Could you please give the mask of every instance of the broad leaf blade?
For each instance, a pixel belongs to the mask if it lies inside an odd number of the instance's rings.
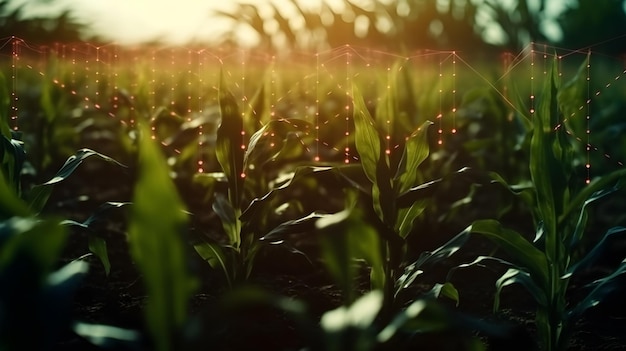
[[[517,232],[503,227],[497,220],[480,220],[474,222],[471,226],[471,232],[479,234],[486,237],[493,242],[499,247],[503,249],[513,263],[519,267],[519,269],[528,271],[530,275],[542,289],[548,286],[548,263],[545,254],[536,248]]]
[[[421,179],[418,169],[419,165],[429,156],[428,133],[428,128],[433,122],[427,121],[413,132],[406,142],[404,151],[397,170],[395,178],[398,179],[398,185],[396,188],[396,194],[403,194],[411,188],[418,185]]]
[[[353,93],[355,136],[355,145],[358,152],[361,164],[367,177],[372,183],[372,198],[375,211],[383,223],[393,226],[395,221],[395,204],[387,155],[382,151],[380,135],[360,93],[356,87],[353,87]]]
[[[396,231],[402,239],[406,239],[413,229],[416,218],[423,213],[427,206],[427,200],[424,199],[415,201],[409,208],[400,208],[398,211],[398,215],[396,225]]]
[[[89,149],[81,149],[73,155],[69,157],[53,178],[42,184],[35,186],[30,192],[28,197],[29,207],[35,212],[40,212],[45,205],[52,191],[54,185],[68,178],[85,159],[94,156],[123,167],[126,167],[110,157]]]
[[[229,267],[233,263],[228,262],[227,258],[224,252],[224,247],[223,247],[216,243],[204,242],[199,243],[195,244],[194,248],[201,258],[205,260],[213,268],[222,270],[229,286],[232,286],[231,275],[229,272]]]
[[[18,216],[23,217],[27,216],[31,213],[29,208],[27,204],[21,199],[17,195],[12,188],[6,181],[2,172],[0,172],[0,219],[9,218],[13,216]]]
[[[97,256],[100,260],[103,265],[103,267],[107,276],[110,274],[111,264],[109,259],[106,241],[102,238],[95,235],[90,235],[88,239],[88,244],[89,250]]]
[[[553,130],[559,121],[559,112],[556,95],[557,91],[554,73],[554,69],[552,69],[546,80],[541,97],[542,101],[533,117],[533,130],[530,147],[530,173],[536,192],[536,204],[539,211],[540,220],[544,223],[546,252],[548,257],[556,262],[561,262],[561,256],[563,252],[563,245],[558,228],[558,214],[562,213],[564,204],[569,176],[564,167],[569,166],[565,157],[567,146],[560,134],[564,133],[562,129]]]
[[[187,256],[182,235],[187,220],[183,204],[172,181],[168,176],[168,167],[156,146],[148,136],[147,130],[142,130],[139,147],[139,162],[138,179],[135,187],[128,231],[131,254],[143,275],[149,297],[145,312],[146,322],[158,351],[174,350],[177,344],[176,336],[186,319],[188,301],[195,283],[187,268]]]
[[[454,237],[444,244],[431,252],[427,251],[422,253],[417,260],[406,266],[403,273],[395,283],[396,295],[403,289],[410,287],[418,276],[422,274],[424,269],[427,265],[440,262],[450,257],[462,247],[469,237],[470,232],[469,228]]]
[[[243,183],[245,176],[243,166],[244,150],[241,146],[246,144],[243,135],[241,134],[244,130],[243,119],[241,115],[235,98],[225,85],[223,73],[220,80],[219,97],[221,122],[217,132],[216,147],[215,151],[217,159],[221,167],[229,182],[229,200],[234,207],[239,208],[243,193]]]
[[[366,260],[372,268],[373,288],[381,289],[384,285],[383,263],[380,239],[377,232],[370,225],[365,222],[356,208],[349,209],[318,219],[316,223],[316,227],[321,236],[322,255],[327,268],[343,291],[346,302],[351,303],[354,299],[354,282],[357,276],[357,271],[354,260]]]
[[[541,306],[547,306],[548,300],[543,290],[537,286],[535,282],[528,272],[514,268],[509,268],[496,282],[496,292],[494,302],[494,312],[499,311],[501,290],[505,287],[514,284],[519,284],[526,288],[526,289],[532,296],[535,302],[536,302]]]
[[[626,233],[626,227],[613,227],[608,230],[602,237],[600,241],[594,246],[592,250],[587,253],[582,259],[569,267],[562,279],[566,279],[579,272],[583,270],[592,266],[598,259],[602,257],[608,245],[608,240],[615,235],[622,234]]]
[[[606,296],[610,293],[622,287],[622,284],[616,279],[626,273],[626,260],[623,260],[619,266],[610,275],[592,282],[589,286],[593,288],[582,301],[575,305],[572,309],[567,312],[568,318],[574,320],[581,316],[586,310],[599,304],[603,299]]]
[[[220,193],[216,193],[212,208],[221,220],[222,226],[228,238],[228,244],[238,249],[241,243],[240,232],[241,224],[238,218],[237,211],[229,201],[227,197]]]

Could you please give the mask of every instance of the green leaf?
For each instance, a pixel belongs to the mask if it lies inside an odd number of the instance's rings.
[[[3,136],[8,139],[11,139],[11,133],[9,115],[8,111],[10,111],[10,93],[9,93],[6,79],[3,73],[0,72],[0,136]]]
[[[468,321],[449,312],[435,301],[431,300],[421,299],[413,302],[405,309],[396,315],[394,319],[378,335],[378,341],[382,343],[388,341],[400,331],[413,334],[417,333],[421,334],[425,333],[450,331],[457,327],[462,330],[465,326],[462,324]]]
[[[374,290],[360,297],[349,306],[342,306],[336,309],[324,313],[320,321],[322,328],[330,333],[345,331],[352,328],[359,330],[365,330],[371,327],[382,306],[383,300],[383,296],[382,291]]]
[[[593,288],[582,301],[578,303],[571,309],[567,312],[569,320],[575,320],[583,314],[588,309],[597,305],[610,293],[622,287],[622,284],[616,279],[626,273],[626,260],[623,260],[619,266],[612,273],[605,277],[597,280],[589,284],[588,286]]]
[[[429,156],[428,133],[428,127],[434,123],[427,121],[413,132],[406,142],[403,154],[399,164],[395,178],[397,179],[398,183],[396,187],[396,194],[403,194],[411,188],[418,185],[421,177],[418,168],[423,161]]]
[[[148,298],[145,314],[147,326],[154,340],[154,344],[159,351],[174,350],[177,344],[176,336],[186,319],[188,300],[194,288],[195,281],[188,271],[187,262],[187,253],[182,235],[187,221],[185,208],[169,175],[168,167],[158,149],[149,137],[149,132],[143,128],[139,142],[139,160],[138,179],[135,186],[128,231],[130,252],[144,277]]]
[[[21,178],[24,164],[26,160],[26,154],[23,143],[18,140],[10,138],[5,138],[4,136],[0,136],[0,170],[9,186],[12,188],[16,195],[21,196]]]
[[[78,335],[100,348],[105,349],[140,349],[140,344],[141,336],[139,332],[132,330],[112,326],[97,324],[92,324],[81,322],[77,322],[72,326],[72,330]]]
[[[229,201],[235,208],[239,208],[243,193],[243,184],[245,176],[243,166],[244,150],[241,145],[246,145],[244,138],[240,133],[244,130],[243,121],[235,97],[227,89],[225,85],[223,73],[220,78],[219,98],[221,121],[218,129],[215,150],[217,159],[221,167],[229,182]]]
[[[569,128],[574,131],[574,135],[581,135],[586,131],[583,129],[586,122],[586,118],[568,118],[571,116],[579,113],[579,106],[584,106],[587,98],[587,88],[588,84],[587,77],[588,76],[587,67],[590,61],[590,55],[588,54],[585,60],[581,63],[575,76],[561,87],[558,92],[557,97],[560,109],[562,110],[567,122]],[[560,126],[560,128],[566,128],[566,126]]]
[[[81,223],[71,220],[64,220],[60,224],[78,227],[87,230],[88,236],[88,244],[89,250],[99,258],[105,270],[106,275],[109,275],[111,266],[108,253],[106,242],[104,239],[98,236],[92,227],[93,223],[103,220],[106,220],[106,215],[112,210],[117,210],[133,204],[129,202],[106,202],[98,207],[98,209],[83,222]]]
[[[8,265],[17,260],[22,260],[26,259],[30,260],[36,264],[36,271],[40,274],[39,279],[44,279],[47,275],[53,269],[64,246],[67,235],[65,228],[58,223],[60,222],[53,220],[43,220],[27,217],[23,218],[19,217],[13,217],[0,223],[0,262],[0,272]]]
[[[536,205],[539,211],[540,220],[544,223],[546,252],[547,256],[556,262],[562,262],[561,257],[564,248],[558,227],[558,214],[562,214],[569,174],[565,171],[564,166],[567,160],[562,157],[566,145],[558,135],[564,133],[562,129],[553,130],[559,121],[560,116],[556,97],[557,91],[553,67],[545,83],[541,97],[541,102],[533,118],[533,130],[530,147],[530,173],[536,192]]]
[[[347,306],[343,306],[327,312],[323,314],[320,321],[320,325],[325,332],[325,336],[326,344],[324,350],[352,350],[356,351],[373,350],[376,344],[375,321],[383,305],[383,293],[379,291],[375,290],[367,293],[359,298],[351,304]]]
[[[302,143],[301,136],[309,130],[311,126],[305,121],[292,118],[288,119],[276,119],[270,121],[251,136],[248,146],[244,154],[244,171],[248,172],[254,169],[259,169],[268,162],[273,162],[277,160],[286,160],[296,158],[302,154],[304,150]]]
[[[381,243],[377,232],[365,221],[357,208],[349,208],[340,212],[323,217],[317,220],[316,225],[317,230],[320,234],[323,262],[344,293],[344,297],[349,304],[354,300],[354,282],[357,276],[357,269],[354,260],[365,260],[370,266],[373,272],[372,278],[376,279],[371,282],[373,288],[382,289],[387,278],[384,274]]]
[[[281,193],[290,192],[292,187],[302,181],[307,181],[311,178],[318,179],[326,177],[330,177],[334,180],[341,180],[345,179],[341,175],[341,170],[343,167],[338,168],[326,166],[322,167],[312,166],[302,166],[297,168],[292,172],[286,174],[283,180],[274,188],[262,196],[252,200],[249,206],[245,209],[240,217],[241,222],[249,222],[256,216],[260,216],[260,213],[264,213],[263,209],[269,205],[273,199]]]
[[[414,202],[431,196],[436,193],[443,181],[450,178],[465,174],[472,170],[466,166],[454,172],[446,175],[442,178],[432,180],[416,186],[412,187],[403,193],[401,193],[397,196],[396,201],[397,206],[401,208],[410,207]]]
[[[470,229],[468,228],[454,237],[444,244],[432,252],[426,251],[420,254],[419,258],[412,263],[406,266],[403,273],[395,283],[396,287],[396,295],[403,289],[408,288],[414,282],[417,277],[423,273],[422,269],[428,265],[438,263],[450,257],[462,247],[469,237]]]
[[[95,156],[109,162],[125,167],[125,166],[113,159],[107,156],[92,150],[86,148],[77,151],[75,154],[69,157],[59,171],[51,179],[44,183],[36,186],[32,189],[28,195],[28,203],[31,210],[37,213],[43,209],[52,191],[54,185],[68,178],[84,160],[90,157]]]
[[[222,226],[228,238],[228,243],[236,249],[238,250],[241,244],[241,224],[237,214],[237,210],[233,208],[233,204],[221,193],[216,193],[212,208],[221,220]]]
[[[380,135],[368,110],[359,91],[355,87],[353,96],[354,104],[355,143],[362,166],[368,178],[372,183],[377,184],[381,155],[381,146]]]
[[[573,275],[583,270],[592,266],[599,258],[603,256],[608,245],[608,240],[613,236],[618,234],[622,234],[626,233],[626,227],[613,227],[608,230],[602,237],[600,241],[579,261],[569,267],[566,272],[560,279],[565,279],[569,278]]]
[[[388,160],[381,147],[380,135],[360,93],[356,87],[353,87],[354,120],[355,130],[354,136],[355,144],[362,166],[367,177],[372,183],[372,195],[374,208],[382,222],[386,223],[392,226],[395,219],[395,205]]]
[[[257,130],[259,126],[261,126],[269,122],[271,117],[271,112],[270,108],[271,104],[271,95],[266,93],[266,84],[260,84],[258,89],[255,93],[250,101],[249,108],[245,111],[244,122],[246,125],[246,130],[250,133]]]
[[[427,200],[424,199],[415,201],[409,208],[400,208],[398,211],[398,215],[395,229],[401,238],[406,239],[413,229],[415,220],[419,215],[423,213],[427,206]]]
[[[9,218],[13,216],[26,217],[31,213],[29,208],[27,204],[21,199],[18,196],[7,182],[2,172],[0,172],[0,219]]]
[[[559,224],[563,223],[564,221],[569,220],[569,216],[574,212],[579,210],[587,200],[594,196],[594,194],[610,187],[614,187],[621,188],[621,182],[626,179],[626,168],[621,168],[594,179],[588,185],[583,188],[566,204],[565,209],[559,218]],[[617,181],[618,185],[614,185]]]
[[[480,220],[474,222],[470,227],[471,232],[485,236],[499,247],[504,250],[514,264],[521,270],[526,270],[541,289],[547,288],[548,284],[548,263],[545,254],[536,248],[520,234],[510,229],[504,228],[497,220]]]
[[[232,282],[231,275],[229,272],[229,267],[231,264],[227,260],[223,247],[216,243],[204,242],[194,244],[194,248],[201,258],[205,260],[213,268],[222,270],[227,281],[228,286],[232,288]]]
[[[226,184],[225,190],[226,189],[228,182],[227,178],[223,172],[212,172],[208,173],[198,173],[194,174],[193,179],[193,183],[198,185],[204,189],[205,193],[202,199],[202,203],[212,203],[216,189],[217,189],[219,184]]]
[[[435,284],[431,290],[423,297],[428,298],[432,298],[436,299],[442,296],[446,297],[454,301],[457,308],[459,304],[459,294],[457,290],[451,282],[447,282],[442,284],[440,283]]]
[[[613,187],[595,192],[583,203],[579,215],[579,217],[574,230],[571,235],[568,239],[569,247],[573,249],[582,239],[585,230],[586,222],[586,209],[588,205],[618,190],[622,185],[618,183]]]
[[[95,235],[90,235],[88,239],[88,244],[89,250],[93,253],[99,258],[103,265],[106,275],[108,276],[111,268],[111,264],[109,259],[106,241],[102,238]]]
[[[514,268],[509,268],[496,282],[496,292],[494,302],[494,312],[499,310],[501,290],[505,287],[514,284],[519,284],[526,288],[526,289],[532,296],[535,302],[536,302],[541,306],[547,306],[548,300],[545,293],[535,282],[528,272]]]
[[[492,179],[492,183],[497,183],[503,186],[511,193],[516,196],[520,196],[525,203],[530,206],[534,206],[534,200],[535,202],[534,193],[534,187],[532,181],[526,181],[519,184],[510,185],[502,176],[495,172],[490,172],[489,175]]]
[[[285,221],[274,228],[260,239],[262,241],[274,242],[283,241],[288,235],[293,234],[313,231],[315,228],[315,224],[317,220],[331,215],[324,213],[313,212],[303,217],[297,219]]]

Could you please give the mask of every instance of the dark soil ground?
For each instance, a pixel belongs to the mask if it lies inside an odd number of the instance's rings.
[[[221,330],[219,304],[224,293],[224,284],[216,273],[194,253],[190,252],[190,265],[202,284],[190,303],[190,320],[200,327],[197,349],[226,350],[295,350],[305,346],[294,322],[285,314],[271,309],[252,307],[237,312],[229,321],[231,328],[218,334],[213,328]],[[147,335],[142,312],[147,299],[141,276],[130,258],[124,228],[124,215],[113,215],[102,224],[98,234],[106,239],[112,266],[110,274],[106,276],[99,260],[94,256],[86,258],[90,265],[89,274],[76,295],[72,314],[76,320],[138,330]],[[531,299],[521,288],[514,286],[504,290],[500,311],[497,315],[492,312],[495,279],[499,278],[497,272],[481,268],[471,268],[455,274],[452,279],[460,294],[458,310],[465,314],[496,323],[507,323],[514,326],[515,334],[503,343],[492,342],[490,350],[531,350],[536,336],[534,321],[534,306]],[[291,254],[279,247],[269,247],[259,258],[250,283],[275,294],[294,298],[306,303],[313,318],[319,318],[323,313],[340,305],[341,293],[332,283],[320,262],[309,262],[301,256]],[[623,290],[615,292],[577,323],[577,330],[571,342],[570,350],[626,350],[626,299]],[[119,181],[125,177],[131,183],[128,175],[121,173],[97,179],[77,176],[76,179],[90,179],[88,183],[81,184],[76,182],[58,188],[51,202],[53,212],[60,212],[75,220],[85,219],[99,203],[107,201],[127,201],[131,199],[131,186]],[[416,294],[429,288],[429,284],[444,278],[448,268],[457,263],[471,261],[477,255],[493,249],[487,242],[472,239],[447,267],[438,267],[433,274],[424,276],[424,284],[419,284],[415,290]],[[570,284],[573,304],[585,290],[583,282],[600,276],[617,263],[614,258],[624,254],[626,246],[623,241],[616,245],[599,266],[585,273],[585,278]],[[74,232],[71,236],[63,257],[67,262],[88,252],[85,234]],[[99,350],[69,331],[58,344],[58,350]],[[84,192],[91,194],[88,201],[71,203],[66,200]],[[315,241],[300,243],[304,252],[315,252]],[[431,344],[424,344],[420,349],[439,350],[436,340]]]

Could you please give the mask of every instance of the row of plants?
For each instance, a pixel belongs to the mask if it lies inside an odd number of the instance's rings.
[[[311,162],[314,126],[305,120],[272,118],[264,85],[243,111],[228,87],[228,79],[220,77],[216,112],[219,118],[211,148],[217,165],[213,171],[186,176],[180,169],[170,143],[155,142],[147,119],[119,129],[125,151],[123,163],[91,149],[82,149],[71,155],[57,172],[30,177],[27,136],[9,129],[8,93],[3,101],[0,188],[0,279],[4,282],[0,299],[0,349],[53,349],[68,330],[102,349],[232,349],[247,330],[236,330],[236,317],[248,309],[269,308],[288,316],[300,336],[294,348],[317,350],[358,350],[409,349],[435,341],[440,349],[483,350],[503,342],[518,343],[514,329],[488,316],[473,316],[458,308],[464,294],[454,286],[471,266],[498,270],[502,274],[495,284],[494,312],[499,309],[501,290],[512,285],[523,286],[535,303],[536,336],[523,341],[523,347],[556,350],[567,350],[577,319],[619,287],[626,265],[623,260],[610,272],[587,283],[583,292],[571,290],[570,283],[592,267],[610,245],[626,228],[613,226],[596,238],[597,229],[586,226],[596,218],[590,210],[594,202],[618,193],[626,170],[620,169],[598,176],[585,186],[580,173],[582,153],[577,151],[567,128],[556,128],[567,110],[579,107],[581,78],[561,86],[553,67],[546,80],[534,114],[521,99],[513,113],[520,130],[511,132],[504,123],[490,143],[502,142],[501,159],[508,158],[517,146],[520,159],[494,172],[469,156],[454,158],[460,150],[434,149],[436,134],[428,120],[404,137],[415,108],[412,94],[407,94],[407,70],[393,70],[392,84],[375,104],[368,104],[356,84],[350,94],[353,134],[335,143],[357,150],[359,163]],[[112,211],[124,211],[129,254],[141,275],[147,299],[143,308],[146,328],[138,330],[70,319],[72,298],[91,269],[86,259],[95,255],[107,274],[117,263],[109,261],[108,243],[93,224],[108,219]],[[340,303],[318,316],[307,309],[308,301],[259,288],[255,283],[260,254],[277,245],[316,264],[321,263],[341,293]],[[106,167],[125,168],[133,177],[133,194],[129,201],[105,202],[83,221],[64,217],[49,201],[55,186],[68,179],[88,157],[109,161]],[[201,128],[208,134],[216,120],[208,117],[190,125],[181,120],[171,134],[185,145],[198,145],[185,131]],[[488,198],[498,200],[495,220],[473,207],[495,185],[511,193]],[[62,264],[62,250],[70,234],[86,236],[84,254]],[[490,254],[456,259],[473,237],[485,237],[493,244]],[[219,300],[200,315],[190,313],[190,298],[206,288]],[[190,269],[190,257],[200,257],[212,275],[211,287]],[[54,115],[52,98],[44,93],[41,102],[47,116]],[[303,240],[313,241],[320,250],[308,252],[298,244]],[[386,153],[387,134],[401,151]],[[506,222],[507,217],[530,220],[528,224]],[[448,194],[457,191],[470,194],[462,199]],[[500,113],[496,103],[488,106],[496,116]],[[384,133],[390,120],[395,132]],[[475,101],[471,92],[466,95],[468,105]],[[435,235],[439,243],[429,244]]]

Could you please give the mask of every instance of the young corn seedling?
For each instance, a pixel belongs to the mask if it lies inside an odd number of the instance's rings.
[[[216,146],[216,156],[223,172],[210,173],[198,177],[203,184],[211,189],[212,208],[219,218],[226,237],[226,242],[218,242],[209,238],[193,245],[199,255],[213,267],[223,272],[229,286],[248,279],[254,266],[255,259],[264,242],[260,238],[269,233],[287,233],[293,230],[300,230],[303,225],[311,223],[319,215],[312,213],[299,218],[283,221],[277,210],[290,205],[290,201],[276,196],[308,175],[327,170],[322,168],[306,167],[294,172],[278,173],[283,179],[267,179],[265,166],[279,160],[289,159],[302,148],[299,139],[290,137],[306,126],[305,122],[293,119],[287,120],[271,120],[250,136],[247,145],[242,142],[245,119],[252,118],[250,110],[242,117],[234,96],[226,89],[223,76],[220,87],[220,99],[221,123],[217,131]]]
[[[0,220],[9,218],[17,213],[22,216],[40,214],[48,202],[55,185],[68,179],[85,159],[96,157],[123,167],[120,163],[107,156],[89,149],[78,150],[74,155],[70,156],[54,176],[44,183],[25,189],[22,183],[23,170],[27,161],[26,152],[22,141],[15,139],[17,133],[10,131],[6,119],[0,122],[0,174],[4,180],[0,185],[0,195],[7,200],[0,203]],[[107,251],[106,242],[92,231],[88,231],[88,244],[90,251],[100,259],[108,275],[110,268],[110,264]],[[109,202],[102,205],[99,210],[86,221],[81,223],[69,220],[63,221],[61,224],[81,227],[89,230],[89,225],[110,208],[120,207],[125,204]]]
[[[503,264],[510,268],[497,280],[494,310],[498,310],[502,288],[514,284],[520,284],[528,291],[537,304],[536,321],[541,349],[548,351],[566,350],[576,322],[586,310],[600,303],[607,294],[618,288],[617,278],[626,272],[626,259],[609,274],[588,284],[588,292],[580,301],[568,300],[570,281],[584,270],[593,266],[613,237],[626,231],[624,227],[615,227],[608,230],[591,249],[584,247],[587,218],[587,208],[590,204],[615,191],[626,176],[626,170],[620,170],[598,177],[580,190],[573,176],[573,152],[565,126],[554,128],[562,119],[562,107],[553,65],[552,70],[545,82],[541,96],[542,100],[536,112],[532,117],[532,136],[530,144],[530,161],[529,168],[533,187],[521,190],[511,187],[511,191],[518,191],[531,208],[536,230],[534,239],[530,241],[524,235],[504,226],[496,220],[478,220],[470,226],[471,232],[484,236],[492,241],[505,253],[507,257],[480,257],[463,267],[490,262]]]
[[[377,264],[372,265],[371,277],[372,287],[384,291],[386,311],[392,307],[394,299],[400,291],[409,286],[422,271],[423,266],[448,257],[458,250],[467,238],[468,232],[461,233],[434,251],[423,253],[417,261],[403,268],[405,262],[406,238],[412,232],[416,218],[422,214],[428,203],[428,192],[434,190],[441,179],[425,182],[419,168],[420,164],[428,157],[429,151],[427,136],[427,130],[431,122],[425,122],[410,135],[406,140],[401,158],[395,164],[383,147],[383,139],[358,90],[354,89],[353,97],[355,133],[355,143],[361,162],[361,166],[370,184],[371,204],[374,214],[373,222],[376,229],[376,239],[379,243],[378,254],[371,253],[372,257],[380,257]],[[435,286],[433,293],[446,295],[454,300],[458,299],[456,290],[450,283]],[[386,113],[393,113],[392,109]]]

